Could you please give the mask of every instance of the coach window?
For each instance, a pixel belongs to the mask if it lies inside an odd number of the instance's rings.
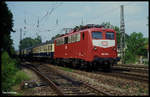
[[[68,37],[65,37],[65,41],[64,44],[67,44],[68,42]]]
[[[83,31],[82,36],[82,37],[84,41],[84,36],[85,36]]]
[[[50,51],[52,51],[52,43],[51,45],[50,48],[51,46]]]
[[[41,50],[43,50],[41,46],[39,47],[41,52],[43,51]]]
[[[48,47],[49,50],[51,50],[50,45]]]

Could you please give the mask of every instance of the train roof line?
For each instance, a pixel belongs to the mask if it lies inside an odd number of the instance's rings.
[[[79,32],[79,33],[83,31],[85,31],[91,29],[98,29],[96,28],[101,29],[110,29],[114,30],[111,28],[106,28],[103,26],[96,27],[94,26],[92,27],[87,28],[83,29],[79,29],[75,30],[74,29],[69,32],[70,33],[63,34],[59,37],[54,39],[54,40],[58,39],[62,37],[64,37],[71,34]]]
[[[49,40],[51,41],[47,41],[36,45],[31,47],[25,48],[26,49],[31,49],[35,47],[47,44],[53,43],[55,41],[53,40]]]

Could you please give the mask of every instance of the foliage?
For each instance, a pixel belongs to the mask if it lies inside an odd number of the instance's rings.
[[[133,32],[131,35],[125,34],[125,43],[127,47],[127,49],[125,51],[125,62],[128,63],[134,63],[138,61],[139,60],[139,56],[145,56],[146,58],[147,54],[147,50],[146,50],[148,47],[148,38],[144,38],[142,33],[140,31],[139,33]],[[104,26],[113,28],[116,32],[117,36],[116,34],[117,38],[117,45],[120,46],[120,41],[121,35],[120,30],[118,26],[111,25],[110,22],[105,22],[107,23],[103,23],[100,25],[104,25]]]
[[[1,57],[2,61],[2,90],[5,91],[9,91],[11,87],[14,83],[14,81],[13,77],[18,70],[15,66],[15,60],[11,59],[8,54],[7,52],[3,52]]]
[[[2,69],[2,91],[6,91],[4,92],[9,91],[10,91],[12,86],[19,83],[24,80],[28,80],[30,78],[26,77],[28,76],[26,75],[21,71],[18,71],[20,70],[16,68],[17,61],[13,59],[11,59],[7,52],[3,52],[1,57],[2,63],[2,67],[1,65]]]
[[[126,43],[127,44],[127,48],[125,52],[126,56],[125,54],[125,59],[127,63],[130,62],[134,63],[136,60],[138,55],[139,56],[146,56],[147,55],[147,51],[145,47],[145,46],[147,43],[147,39],[143,37],[143,35],[140,31],[139,33],[133,32],[130,36]]]
[[[21,39],[21,44],[18,46],[22,49],[34,46],[38,44],[42,43],[41,37],[39,36],[38,36],[34,39],[33,39],[29,37],[25,38],[22,40]]]
[[[6,51],[10,54],[8,55],[13,55],[14,49],[12,45],[13,43],[13,41],[12,41],[10,33],[13,32],[16,32],[14,31],[13,31],[12,26],[13,28],[13,16],[11,12],[8,8],[6,3],[4,2],[6,1],[2,1],[1,3],[0,1],[0,10],[1,16],[0,21],[0,25],[1,39],[1,51]]]
[[[22,71],[18,71],[14,77],[15,83],[15,84],[19,84],[20,83],[24,80],[29,80],[29,77]]]

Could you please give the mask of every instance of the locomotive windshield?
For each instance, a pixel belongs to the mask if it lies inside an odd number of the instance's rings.
[[[106,39],[114,39],[114,32],[106,32]]]
[[[102,39],[102,32],[92,32],[92,38],[95,39]]]

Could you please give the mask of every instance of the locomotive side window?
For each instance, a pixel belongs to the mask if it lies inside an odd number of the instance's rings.
[[[61,39],[59,39],[58,45],[62,44],[61,43]]]
[[[73,36],[73,42],[77,41],[76,40],[75,37],[75,33]]]
[[[74,43],[74,42],[77,42],[80,41],[80,33],[77,34],[73,34],[74,35],[68,36],[68,37],[60,38],[56,40],[56,44],[57,46],[62,44]],[[84,38],[84,35],[83,35],[83,38]],[[83,33],[84,34],[84,33]]]
[[[57,46],[63,44],[64,44],[64,38],[61,38],[56,40],[56,44]]]
[[[95,39],[102,39],[102,32],[92,32],[92,38]]]
[[[60,39],[58,39],[57,38],[56,43],[57,46],[60,45]]]
[[[58,40],[56,40],[56,47],[58,44]]]
[[[71,36],[68,36],[68,43],[71,43]]]
[[[70,37],[70,43],[72,43],[72,34]]]
[[[75,42],[79,41],[78,40],[77,37],[78,39],[78,34],[75,34]]]
[[[71,38],[71,43],[73,43],[75,39],[74,40],[74,35],[72,35]]]
[[[77,42],[80,41],[80,33],[78,33],[76,38],[77,40],[76,39]]]
[[[106,32],[106,39],[114,39],[114,33],[112,32]]]
[[[60,45],[63,44],[64,44],[64,38],[61,38],[60,41]]]

